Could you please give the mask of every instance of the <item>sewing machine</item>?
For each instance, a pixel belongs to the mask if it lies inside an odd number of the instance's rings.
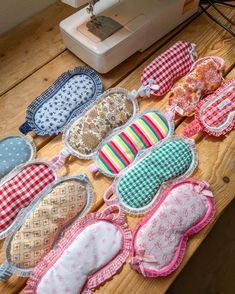
[[[88,7],[83,8],[74,14],[65,19],[60,23],[60,27],[64,42],[67,48],[94,69],[101,73],[105,73],[109,71],[133,54],[138,51],[144,51],[155,42],[177,26],[196,12],[198,8],[199,0],[100,0],[60,0],[63,2],[75,7],[79,7],[84,4],[89,3]]]

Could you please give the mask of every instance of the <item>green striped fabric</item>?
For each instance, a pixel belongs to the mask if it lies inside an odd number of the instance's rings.
[[[167,181],[172,180],[184,174],[190,167],[193,160],[193,151],[191,146],[183,139],[176,138],[161,145],[137,163],[120,178],[117,190],[120,201],[125,205],[132,208],[142,208],[149,204],[152,200],[162,184]]]
[[[123,130],[113,137],[100,149],[97,160],[98,165],[100,170],[107,174],[114,176],[118,174],[122,170],[132,163],[140,150],[146,149],[150,147],[166,137],[169,134],[170,130],[168,122],[164,116],[156,111],[150,111],[138,117],[128,126]]]

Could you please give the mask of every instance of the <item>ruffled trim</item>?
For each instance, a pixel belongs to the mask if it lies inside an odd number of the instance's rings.
[[[28,124],[35,133],[42,136],[47,135],[56,135],[62,132],[67,124],[75,117],[86,109],[89,105],[95,101],[98,96],[102,94],[103,88],[101,79],[95,71],[85,66],[81,66],[73,69],[64,73],[45,91],[39,96],[28,106],[26,114],[26,124]],[[71,112],[70,116],[67,121],[63,126],[56,130],[52,131],[45,131],[39,128],[36,124],[34,118],[35,114],[39,107],[53,96],[69,79],[78,74],[87,74],[94,82],[95,86],[96,86],[94,90],[93,97],[83,104],[77,107]],[[26,132],[29,130],[27,126]]]
[[[117,227],[121,232],[123,236],[123,242],[122,247],[120,251],[116,257],[115,257],[102,268],[88,277],[86,284],[85,284],[81,293],[84,294],[90,294],[97,287],[117,273],[128,257],[131,246],[132,235],[128,225],[119,219],[116,219],[112,214],[106,215],[104,210],[102,213],[98,212],[93,213],[86,216],[79,221],[75,222],[71,227],[65,234],[63,238],[57,244],[44,258],[35,268],[29,280],[25,289],[25,293],[30,294],[36,293],[39,284],[43,276],[60,257],[63,253],[72,243],[81,232],[88,226],[100,220],[103,220],[111,223]]]
[[[190,236],[197,233],[203,229],[210,222],[214,216],[216,211],[214,200],[212,197],[206,197],[208,204],[208,209],[202,219],[198,221],[198,223],[194,225],[185,232],[180,242],[179,247],[180,247],[179,252],[176,252],[175,256],[178,255],[172,267],[169,268],[169,265],[165,266],[166,270],[162,269],[158,270],[155,270],[144,268],[144,273],[146,277],[161,277],[168,276],[178,268],[181,263],[186,251],[187,243]],[[146,223],[147,223],[154,213],[155,213],[172,189],[181,184],[186,183],[191,183],[195,185],[200,185],[204,182],[192,179],[187,179],[179,182],[175,183],[167,188],[165,190],[162,195],[161,200],[157,203],[149,214],[138,224],[133,233],[132,245],[131,252],[131,256],[134,257],[135,255],[135,239],[138,232],[141,227]],[[131,267],[135,270],[141,273],[140,265],[131,263]],[[209,189],[209,184],[207,183],[208,187],[204,187]]]
[[[225,88],[230,86],[235,80],[235,76],[234,78],[227,80],[229,81],[224,82],[222,86],[217,89],[214,93],[208,96],[198,104],[197,109],[196,107],[195,119],[198,123],[203,131],[207,133],[209,135],[217,137],[225,135],[232,130],[235,126],[235,115],[233,118],[231,122],[231,123],[228,124],[227,127],[219,131],[214,131],[212,130],[203,122],[201,109],[207,102],[212,100],[214,96],[215,97],[223,93]]]
[[[144,151],[138,154],[137,156],[130,166],[129,166],[123,171],[119,175],[119,176],[114,179],[114,190],[117,197],[122,207],[128,214],[133,215],[140,216],[144,214],[150,210],[154,205],[158,198],[161,193],[162,189],[163,189],[170,184],[183,179],[190,177],[196,168],[198,164],[198,156],[197,151],[195,145],[195,141],[186,137],[174,135],[164,139],[158,143]],[[182,140],[189,145],[192,152],[192,161],[187,171],[181,175],[173,179],[163,183],[162,184],[158,191],[149,204],[143,207],[137,209],[129,206],[121,200],[122,198],[118,191],[118,187],[121,180],[127,174],[129,170],[134,168],[136,164],[152,152],[168,142],[174,141],[177,140]]]
[[[79,175],[60,178],[51,184],[39,193],[32,201],[29,206],[23,209],[17,216],[13,223],[10,227],[8,234],[10,234],[5,241],[3,246],[4,258],[4,265],[8,268],[10,268],[9,272],[11,272],[11,274],[15,274],[19,276],[27,277],[32,273],[33,268],[22,268],[15,266],[11,259],[10,249],[11,247],[11,242],[15,235],[29,215],[37,208],[41,201],[43,201],[44,197],[48,195],[52,190],[54,188],[59,184],[65,182],[69,180],[76,180],[84,183],[86,189],[87,195],[87,199],[86,204],[83,210],[77,215],[72,219],[67,222],[60,230],[56,236],[52,246],[53,246],[58,242],[60,238],[62,233],[75,221],[85,215],[90,209],[94,201],[93,188],[86,174],[77,174]]]
[[[145,114],[151,112],[155,112],[163,117],[167,120],[168,128],[169,126],[169,131],[167,135],[164,139],[165,139],[173,135],[174,131],[174,126],[173,117],[172,119],[168,119],[165,114],[155,109],[148,109],[142,112],[141,112],[135,116],[130,119],[127,124],[118,128],[111,132],[111,134],[103,140],[101,144],[99,146],[99,150],[96,151],[98,152],[115,136],[120,133],[133,123],[134,121],[138,119]],[[98,160],[98,153],[97,155],[94,164],[98,171],[108,177],[110,177],[112,178],[117,176],[118,174],[109,173],[104,171],[103,170],[99,165]],[[140,150],[139,154],[142,152],[146,151],[148,148],[147,148],[143,150]],[[123,169],[124,170],[126,170],[127,167]],[[155,143],[154,145],[157,144],[159,143]]]
[[[94,150],[94,151],[87,155],[80,153],[72,148],[69,144],[68,139],[71,127],[73,127],[73,124],[82,117],[86,113],[97,103],[102,100],[107,96],[113,93],[121,92],[122,93],[126,95],[129,100],[131,100],[133,107],[133,112],[131,117],[123,126],[126,126],[131,118],[134,117],[138,111],[139,110],[138,103],[137,99],[132,97],[131,96],[130,94],[126,89],[118,87],[117,87],[106,90],[102,95],[101,95],[91,104],[78,116],[72,120],[70,122],[65,128],[64,130],[62,139],[65,145],[72,155],[80,159],[93,159],[96,155],[102,144],[104,139],[109,135],[112,131],[104,138]]]

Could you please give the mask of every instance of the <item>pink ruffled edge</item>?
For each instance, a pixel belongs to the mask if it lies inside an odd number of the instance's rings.
[[[230,125],[227,126],[223,131],[217,132],[212,131],[207,129],[207,128],[203,123],[201,120],[200,115],[200,108],[213,97],[218,95],[222,93],[226,87],[227,87],[232,83],[235,81],[235,77],[231,79],[230,79],[225,82],[213,93],[201,101],[199,103],[196,108],[195,119],[195,120],[200,126],[201,130],[205,132],[209,135],[217,137],[225,135],[233,129],[235,125],[235,115],[233,119],[233,120]]]
[[[99,270],[89,276],[86,283],[83,288],[81,294],[90,294],[96,288],[114,275],[115,275],[125,262],[129,254],[131,247],[132,234],[127,224],[117,220],[115,218],[112,214],[108,215],[104,214],[104,212],[96,212],[86,216],[72,225],[70,229],[66,233],[56,246],[48,253],[40,263],[35,267],[31,276],[27,282],[27,287],[23,290],[28,294],[36,294],[37,288],[42,278],[45,274],[53,265],[60,257],[66,249],[70,246],[77,236],[80,233],[88,226],[100,220],[106,221],[111,223],[117,227],[122,232],[123,238],[122,248],[118,254],[107,264]]]
[[[181,263],[186,251],[187,243],[189,237],[203,229],[211,220],[215,214],[216,211],[214,201],[211,197],[206,197],[209,205],[208,209],[206,213],[202,219],[196,224],[187,230],[184,234],[178,246],[178,248],[174,257],[170,263],[162,269],[158,270],[151,270],[144,267],[144,272],[146,277],[161,277],[168,276],[178,268]],[[182,184],[186,183],[190,183],[194,185],[199,185],[203,182],[196,180],[189,178],[191,179],[185,179],[176,183],[175,183],[170,186],[164,191],[162,196],[160,200],[147,216],[138,224],[133,233],[131,255],[133,258],[135,255],[135,250],[134,246],[136,235],[141,227],[147,222],[161,205],[172,189]],[[138,264],[131,264],[131,267],[140,273],[142,273]],[[209,183],[208,186],[209,188]]]

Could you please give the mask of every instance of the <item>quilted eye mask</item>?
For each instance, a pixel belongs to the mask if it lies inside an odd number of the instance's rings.
[[[134,214],[142,214],[148,211],[158,197],[162,185],[170,181],[171,181],[186,177],[192,174],[197,164],[197,156],[194,147],[194,141],[184,138],[174,136],[160,142],[146,151],[131,165],[123,172],[119,176],[115,182],[115,186],[113,190],[123,208],[128,212]],[[107,203],[117,200],[108,200],[111,193],[109,188],[104,197]]]
[[[5,242],[5,260],[0,269],[0,279],[4,280],[8,279],[11,274],[16,273],[23,276],[28,276],[31,271],[44,256],[49,252],[56,240],[58,240],[62,230],[76,218],[80,217],[88,211],[91,205],[93,197],[92,188],[86,175],[80,174],[81,175],[70,177],[66,177],[57,181],[51,186],[37,196],[34,200],[17,219],[9,237]]]
[[[31,138],[27,136],[22,136],[14,135],[16,136],[12,136],[6,137],[0,140],[0,179],[7,175],[10,172],[18,165],[24,163],[25,163],[31,160],[35,157],[36,152],[36,148]]]
[[[198,60],[194,63],[189,73],[184,77],[177,83],[175,85],[170,92],[168,98],[169,108],[172,109],[182,116],[189,116],[193,115],[195,110],[196,106],[201,98],[210,93],[216,90],[220,85],[222,81],[222,75],[224,68],[224,60],[218,57],[208,56],[210,57],[205,57]]]
[[[90,170],[94,173],[98,171],[108,176],[116,176],[122,170],[132,163],[140,151],[147,149],[161,140],[173,134],[174,126],[172,122],[166,115],[154,110],[152,111],[148,111],[137,116],[130,122],[128,126],[123,128],[107,139],[99,150],[95,163],[90,166]]]
[[[60,241],[56,247],[40,262],[34,270],[32,276],[28,281],[25,289],[25,293],[30,294],[34,293],[41,294],[50,294],[54,291],[58,294],[62,294],[67,293],[76,294],[80,293],[85,294],[91,293],[95,288],[111,277],[121,268],[129,254],[131,239],[131,232],[125,222],[124,215],[119,214],[118,216],[113,215],[114,209],[119,207],[111,206],[101,213],[99,212],[93,213],[74,223],[70,229]]]
[[[132,268],[136,270],[146,277],[154,277],[167,276],[177,269],[181,262],[185,253],[187,241],[189,236],[198,232],[210,222],[215,213],[215,207],[213,199],[213,195],[209,188],[209,184],[205,182],[196,181],[192,179],[187,179],[172,185],[164,191],[160,200],[156,206],[152,210],[140,223],[135,230],[133,237],[131,254],[132,258],[131,264]]]
[[[48,163],[41,161],[32,161],[28,163],[18,166],[1,181],[0,184],[0,239],[5,238],[9,233],[12,224],[20,210],[25,207],[29,205],[33,198],[56,179],[56,173],[53,167]]]
[[[175,80],[176,79],[188,73],[195,59],[196,54],[195,49],[195,45],[184,41],[179,41],[176,43],[162,54],[152,61],[144,70],[141,76],[142,87],[138,91],[139,96],[150,96],[150,94],[157,96],[161,96],[166,94],[172,87]]]
[[[187,126],[183,132],[185,136],[190,137],[201,131],[205,132],[209,134],[217,137],[226,134],[234,128],[235,120],[235,77],[234,79],[229,80],[215,92],[200,102],[196,110],[195,120]]]
[[[44,92],[31,103],[28,107],[26,115],[26,122],[19,128],[22,133],[26,133],[32,131],[39,135],[53,135],[62,132],[69,121],[81,113],[85,109],[94,102],[99,95],[102,94],[102,83],[99,77],[95,71],[86,67],[78,67],[73,70],[64,73]]]

